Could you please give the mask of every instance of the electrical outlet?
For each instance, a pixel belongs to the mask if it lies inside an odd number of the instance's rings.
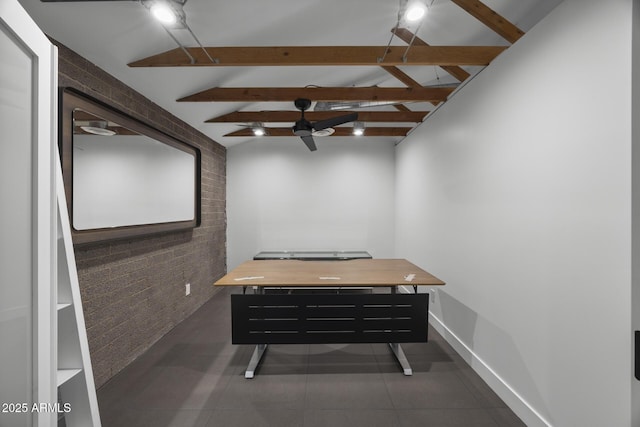
[[[431,287],[430,293],[430,297],[431,301],[429,301],[433,304],[435,304],[436,300],[436,290],[432,288]]]
[[[191,291],[190,287],[190,283],[187,283],[185,286],[185,296],[186,296],[190,295]]]

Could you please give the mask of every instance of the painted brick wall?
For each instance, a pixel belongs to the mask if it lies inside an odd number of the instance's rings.
[[[160,234],[125,240],[76,246],[75,252],[89,344],[96,385],[100,386],[152,346],[156,341],[207,301],[216,292],[211,284],[226,272],[226,149],[161,108],[112,76],[54,40],[59,49],[59,86],[73,87],[179,139],[195,146],[201,150],[202,191],[201,226],[193,230]],[[191,296],[185,296],[185,283],[191,283]]]

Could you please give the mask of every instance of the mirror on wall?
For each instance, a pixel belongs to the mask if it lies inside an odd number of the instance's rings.
[[[67,88],[62,94],[61,154],[64,179],[74,243],[84,243],[192,228],[200,224],[200,153],[196,148],[163,133],[118,111]]]

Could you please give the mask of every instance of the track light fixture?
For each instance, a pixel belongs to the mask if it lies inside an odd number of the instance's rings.
[[[178,0],[146,0],[142,2],[149,10],[153,17],[159,21],[164,26],[171,28],[186,28],[186,16],[183,9],[184,3]]]
[[[414,35],[401,59],[406,62],[408,52],[411,47],[416,36],[423,22],[423,19],[427,13],[429,8],[426,3],[426,0],[400,0],[396,25],[389,40],[388,47],[390,47],[394,36],[396,35],[396,29],[400,28],[402,22],[406,25],[417,23],[417,28],[413,31]],[[378,57],[378,62],[383,63],[390,49],[387,49],[382,57]],[[431,5],[432,5],[435,0],[431,0]]]
[[[361,136],[363,135],[365,130],[365,126],[364,122],[356,121],[353,125],[353,135],[356,136]]]
[[[426,5],[423,0],[409,0],[405,10],[404,17],[407,21],[411,22],[415,22],[421,20],[426,14],[428,10]]]
[[[150,11],[153,16],[162,23],[170,25],[177,23],[177,18],[175,14],[171,8],[167,4],[163,3],[157,2],[150,7]]]
[[[176,37],[171,31],[178,30],[186,29],[190,34],[211,62],[217,63],[217,59],[212,58],[188,25],[186,21],[186,15],[184,11],[184,6],[187,0],[141,0],[141,2],[160,23],[167,33],[176,43],[190,60],[192,64],[196,63],[195,59],[180,41]]]
[[[255,136],[265,136],[266,134],[266,130],[263,125],[262,123],[256,123],[252,125],[251,128],[252,131]]]

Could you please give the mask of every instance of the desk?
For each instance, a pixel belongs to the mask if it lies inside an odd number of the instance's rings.
[[[257,293],[251,295],[241,294],[232,295],[232,343],[257,345],[245,374],[245,378],[252,378],[268,344],[307,343],[372,343],[387,342],[403,369],[404,375],[412,375],[412,370],[398,342],[427,342],[428,294],[401,294],[397,292],[398,286],[442,286],[444,282],[404,259],[353,259],[340,261],[254,260],[245,262],[216,282],[214,286],[253,287]],[[341,291],[361,287],[390,287],[390,293],[341,293]],[[309,288],[315,291],[332,288],[332,293],[308,293]],[[279,294],[264,294],[266,288],[282,290]]]

